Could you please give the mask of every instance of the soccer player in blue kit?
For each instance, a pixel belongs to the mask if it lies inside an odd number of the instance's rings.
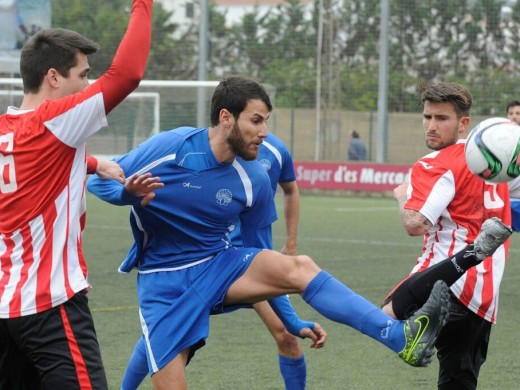
[[[259,147],[257,159],[268,174],[274,199],[279,184],[283,193],[283,209],[286,234],[286,241],[281,251],[283,254],[296,255],[297,245],[297,232],[300,210],[300,200],[298,187],[291,154],[284,142],[273,134],[270,131]],[[253,306],[277,343],[279,367],[286,390],[304,390],[306,386],[307,371],[304,353],[297,338],[286,330],[283,324],[266,301],[255,303]],[[121,390],[136,390],[148,373],[148,365],[146,359],[146,348],[144,339],[140,338],[135,347],[122,380]],[[235,228],[230,234],[230,241],[235,246],[243,246],[240,230],[240,220],[236,220]]]
[[[272,107],[269,97],[263,87],[255,81],[239,76],[232,76],[222,80],[214,91],[211,104],[211,127],[200,129],[186,127],[160,133],[117,160],[128,178],[124,185],[112,180],[101,180],[95,176],[90,177],[88,189],[102,199],[116,205],[131,205],[130,222],[135,241],[119,270],[127,272],[138,267],[137,288],[141,326],[146,346],[148,364],[155,389],[187,389],[185,368],[197,349],[203,346],[208,335],[210,314],[262,301],[268,300],[288,331],[297,336],[311,338],[315,347],[324,342],[325,335],[321,328],[298,318],[285,294],[300,294],[305,301],[326,318],[349,326],[380,342],[398,354],[401,359],[413,366],[426,366],[432,359],[435,341],[446,320],[448,305],[448,288],[444,282],[436,282],[428,301],[406,321],[395,320],[319,267],[310,257],[304,255],[292,256],[261,248],[272,248],[270,229],[276,216],[269,178],[257,160],[259,146],[267,135],[267,123]],[[241,223],[241,231],[244,247],[234,247],[228,239],[238,217]]]

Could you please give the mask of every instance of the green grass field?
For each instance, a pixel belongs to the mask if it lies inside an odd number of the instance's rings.
[[[396,204],[394,199],[337,197],[306,195],[302,197],[302,209],[299,237],[299,252],[310,255],[319,265],[377,305],[393,285],[409,272],[421,248],[422,239],[408,237],[400,225]],[[140,332],[135,291],[135,271],[129,275],[118,275],[117,268],[131,243],[131,235],[128,226],[128,208],[108,205],[89,195],[88,202],[88,216],[84,247],[90,268],[90,281],[94,288],[89,295],[108,378],[110,389],[118,389],[128,359]],[[352,329],[329,321],[312,310],[296,295],[292,301],[302,318],[318,322],[324,326],[330,336],[326,348],[319,350],[310,350],[308,340],[302,340],[306,353],[308,376],[308,389],[340,390],[345,389],[436,389],[437,362],[426,368],[413,368],[406,365],[391,351]],[[187,369],[188,381],[191,389],[245,389],[252,390],[283,389],[283,383],[278,370],[278,360],[275,344],[254,311],[244,309],[234,313],[212,317],[210,336],[205,347],[199,350]],[[513,236],[510,257],[502,285],[498,323],[493,328],[488,358],[481,371],[479,389],[517,389],[520,381],[520,363],[515,353],[520,349],[520,339],[516,333],[520,322],[518,285],[520,280],[520,238]],[[283,241],[283,224],[279,222],[274,226],[275,246],[280,249]],[[151,389],[151,381],[148,377],[140,388]]]

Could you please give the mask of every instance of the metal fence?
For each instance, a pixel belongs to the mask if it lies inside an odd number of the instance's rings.
[[[486,116],[504,116],[507,102],[520,97],[517,86],[520,73],[520,3],[515,0],[313,0],[293,0],[261,3],[255,7],[245,0],[242,14],[235,8],[230,22],[230,0],[172,1],[164,0],[154,2],[154,21],[153,44],[145,79],[165,81],[206,79],[214,82],[229,73],[246,75],[272,87],[275,109],[270,124],[271,130],[284,139],[298,160],[345,161],[350,130],[357,130],[366,144],[372,161],[398,163],[413,161],[425,152],[417,87],[420,81],[453,81],[466,85],[473,94],[472,126]],[[52,25],[76,30],[100,43],[102,49],[90,59],[93,77],[100,75],[108,66],[126,25],[130,0],[101,1],[51,0]],[[161,87],[157,83],[153,86],[141,85],[139,92],[156,94],[159,100],[160,126],[164,130],[177,125],[203,125],[208,123],[208,100],[213,88]],[[136,128],[154,126],[140,119],[153,109],[154,99],[142,96],[137,108],[121,109],[122,113],[111,118],[114,127],[126,129],[128,137],[140,132]],[[0,76],[17,78],[19,74],[1,66]],[[13,50],[9,50],[8,57],[12,61]]]

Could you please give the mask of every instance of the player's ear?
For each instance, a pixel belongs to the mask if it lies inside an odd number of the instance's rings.
[[[50,68],[47,72],[44,78],[44,82],[45,81],[54,89],[59,87],[60,83],[60,77],[61,77],[57,70],[54,68]]]
[[[234,117],[231,112],[230,112],[226,109],[222,109],[219,114],[219,121],[222,126],[226,128],[229,128],[233,126],[234,122]]]
[[[460,119],[459,132],[462,133],[466,132],[467,129],[470,121],[470,117],[468,116],[464,116]]]

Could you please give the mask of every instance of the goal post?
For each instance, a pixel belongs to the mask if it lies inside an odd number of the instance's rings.
[[[161,130],[160,119],[160,94],[157,92],[133,92],[119,105],[108,115],[108,126],[92,136],[87,143],[88,153],[108,158],[125,153],[152,135],[157,133]],[[23,91],[19,90],[0,89],[0,100],[2,107],[13,106],[20,106],[23,96]]]

